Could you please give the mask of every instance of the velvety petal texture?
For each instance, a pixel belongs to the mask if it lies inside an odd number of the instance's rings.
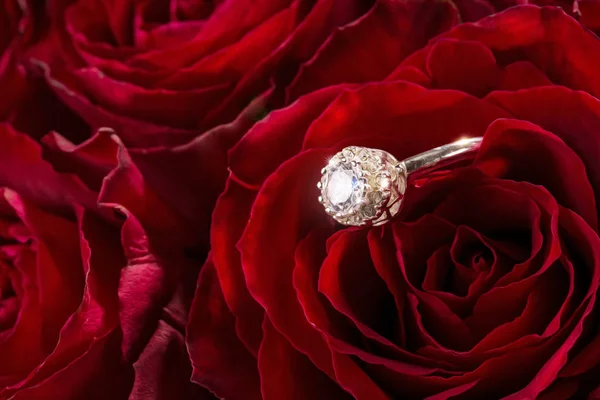
[[[595,398],[600,367],[599,295],[600,265],[598,157],[600,153],[598,79],[600,40],[561,8],[523,5],[479,19],[510,6],[507,2],[438,2],[434,9],[407,2],[380,2],[352,25],[337,31],[301,69],[287,89],[288,105],[255,124],[229,153],[227,184],[212,215],[211,255],[200,275],[186,333],[193,369],[193,381],[226,398],[470,399],[474,398],[539,399]],[[322,209],[315,185],[328,158],[349,144],[386,150],[401,159],[466,136],[483,136],[481,148],[467,163],[445,168],[410,183],[400,215],[384,227],[345,227],[335,224]],[[477,20],[452,27],[456,20]],[[430,28],[439,35],[428,41]]]
[[[166,208],[153,203],[153,219],[127,203],[134,193],[123,198],[111,193],[123,175],[129,177],[120,145],[103,131],[82,146],[73,146],[58,135],[48,136],[48,159],[43,158],[43,149],[35,140],[5,124],[0,124],[0,301],[0,399],[33,399],[66,398],[165,399],[175,397],[185,399],[214,399],[209,392],[190,382],[191,368],[184,342],[184,333],[193,286],[199,264],[185,259],[158,231],[171,219]],[[98,208],[99,191],[103,202]],[[147,201],[152,197],[146,191]]]
[[[281,87],[291,80],[301,63],[308,60],[336,28],[353,22],[372,7],[373,1],[305,0],[229,0],[225,1],[131,0],[120,1],[69,0],[49,2],[47,9],[51,21],[50,34],[29,58],[45,68],[45,80],[60,100],[79,115],[94,130],[108,125],[117,131],[126,145],[141,148],[181,145],[221,124],[231,122],[256,99],[262,99],[251,108],[246,117],[253,120],[261,118],[267,108],[277,103]]]
[[[0,0],[0,399],[228,399],[237,400],[324,399],[592,399],[600,397],[600,135],[600,3],[595,0],[38,0]],[[462,138],[483,136],[482,146],[472,158],[411,181],[399,216],[382,227],[343,228],[328,217],[317,199],[320,170],[331,156],[348,144],[383,149],[401,159]]]
[[[300,68],[312,59],[317,52],[343,30],[367,18],[371,27],[386,19],[402,34],[413,14],[425,23],[432,23],[432,30],[413,32],[415,43],[398,52],[398,59],[405,57],[410,51],[457,22],[453,7],[443,6],[432,14],[424,9],[438,2],[431,0],[418,7],[402,7],[373,0],[228,0],[224,1],[136,0],[65,0],[42,2],[6,0],[11,16],[1,43],[7,49],[0,65],[0,85],[9,88],[10,96],[0,98],[0,118],[37,140],[74,147],[87,145],[99,132],[111,130],[126,149],[132,165],[150,190],[161,193],[162,200],[175,212],[195,241],[191,246],[200,258],[205,258],[208,247],[208,228],[216,199],[223,190],[228,174],[227,153],[250,128],[272,110],[286,105],[286,90]],[[90,174],[89,168],[76,167],[76,175]],[[29,36],[24,28],[34,17],[35,23]],[[193,184],[184,183],[184,177],[199,179]],[[395,47],[388,35],[386,49]]]

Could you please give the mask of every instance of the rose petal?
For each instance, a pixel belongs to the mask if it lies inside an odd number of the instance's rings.
[[[209,260],[200,273],[196,295],[193,303],[186,334],[186,342],[193,369],[192,381],[197,383],[209,389],[219,397],[225,397],[233,399],[261,399],[260,384],[256,360],[245,348],[235,334],[234,318],[230,313],[224,300],[212,262]]]
[[[33,370],[28,379],[8,389],[13,390],[18,389],[18,394],[29,398],[29,391],[32,399],[49,392],[63,394],[67,397],[75,397],[90,390],[85,380],[74,378],[84,376],[106,383],[99,385],[106,394],[112,396],[126,389],[131,381],[131,369],[123,361],[120,348],[121,336],[118,329],[117,294],[119,273],[122,263],[105,261],[114,259],[107,242],[94,240],[96,234],[102,235],[106,225],[91,214],[78,210],[81,252],[85,277],[85,284],[82,302],[78,309],[72,314],[61,330],[57,345],[49,356]],[[77,386],[66,384],[69,380],[78,382]]]
[[[83,92],[88,94],[88,99],[99,107],[113,113],[146,122],[181,129],[194,129],[200,122],[202,113],[204,113],[224,96],[229,89],[229,84],[226,82],[222,84],[215,83],[198,89],[190,88],[176,90],[162,89],[146,89],[127,82],[118,81],[104,74],[95,67],[87,67],[73,72]]]
[[[323,89],[312,93],[301,98],[285,109],[272,111],[267,118],[254,125],[240,140],[229,154],[229,167],[237,179],[251,187],[258,187],[281,163],[290,158],[301,150],[304,138],[313,121],[320,115],[339,94],[344,86]],[[260,157],[260,149],[268,148],[273,157]]]
[[[117,154],[117,165],[104,180],[97,202],[102,206],[117,209],[125,209],[143,223],[145,230],[151,235],[150,239],[157,242],[167,243],[181,247],[191,244],[190,236],[185,232],[186,224],[181,221],[181,216],[177,214],[169,204],[162,200],[161,196],[150,186],[133,161],[124,145],[113,134],[112,138],[117,142],[119,148]]]
[[[250,294],[248,290],[239,254],[236,245],[245,228],[245,224],[250,214],[251,204],[256,194],[242,187],[230,180],[227,187],[217,203],[213,214],[211,243],[213,248],[212,253],[213,261],[225,302],[235,317],[236,330],[240,339],[252,354],[256,356],[262,339],[262,322],[264,311]]]
[[[600,80],[594,68],[597,62],[594,58],[594,54],[600,54],[600,45],[596,37],[575,20],[556,7],[542,7],[524,5],[507,10],[474,23],[463,24],[442,35],[441,38],[452,38],[462,40],[477,41],[489,47],[496,55],[502,54],[500,64],[524,59],[531,62],[543,71],[551,81],[573,89],[584,90],[595,95],[600,94]],[[420,59],[421,54],[412,56]],[[422,51],[427,52],[431,50],[427,48]]]
[[[600,102],[588,94],[571,90],[563,87],[555,86],[551,87],[536,88],[513,92],[496,92],[489,95],[486,99],[502,107],[511,113],[515,118],[531,122],[555,134],[567,144],[579,157],[584,165],[596,199],[600,198],[600,171],[596,161],[600,152],[600,142],[594,139],[597,135],[595,128],[600,120]],[[597,214],[600,206],[596,205]]]
[[[45,158],[50,161],[56,170],[77,175],[88,187],[96,192],[100,190],[104,178],[116,165],[118,144],[110,137],[115,133],[111,129],[105,128],[97,131],[93,137],[78,145],[74,144],[57,132],[51,132],[42,138],[42,142],[48,147],[45,150]]]
[[[553,134],[525,121],[509,120],[497,120],[487,130],[484,143],[477,155],[475,165],[489,175],[513,180],[524,181],[543,186],[554,196],[559,203],[573,210],[579,214],[593,227],[597,227],[598,216],[596,210],[594,193],[586,174],[585,166],[575,152]],[[559,177],[569,176],[569,179],[559,179]]]
[[[0,178],[0,186],[6,186],[13,189],[23,196],[33,200],[38,204],[60,209],[70,208],[71,203],[77,202],[87,205],[92,209],[95,204],[96,195],[91,191],[76,177],[72,175],[57,173],[49,163],[42,159],[41,149],[39,145],[27,136],[16,131],[8,125],[0,123],[0,169],[4,172]]]
[[[366,238],[366,232],[342,231],[328,242],[328,254],[321,267],[318,284],[319,292],[325,295],[336,310],[345,315],[356,324],[359,330],[368,337],[380,341],[386,345],[390,345],[398,325],[398,313],[392,296],[387,290],[386,284],[373,268]]]
[[[175,397],[179,399],[196,399],[215,400],[214,396],[204,389],[190,382],[189,378],[191,371],[187,354],[182,334],[164,322],[159,320],[158,326],[151,339],[134,365],[136,375],[135,380],[129,399],[133,400],[150,399],[167,399]]]
[[[332,351],[332,358],[337,380],[340,385],[346,390],[353,395],[355,399],[366,400],[387,400],[389,397],[370,376],[361,370],[360,366],[351,361],[344,355]]]
[[[284,99],[283,90],[296,74],[299,64],[307,60],[314,55],[318,48],[331,34],[334,29],[350,22],[363,15],[370,2],[349,2],[342,0],[320,0],[308,11],[304,10],[306,4],[301,4],[299,8],[300,14],[304,16],[300,21],[296,21],[297,25],[284,42],[267,57],[246,73],[227,98],[216,108],[207,115],[203,126],[212,126],[230,120],[254,98],[256,94],[262,92],[269,82],[276,87],[272,100],[276,105],[283,101],[287,104],[291,102]]]
[[[315,367],[306,356],[294,349],[290,344],[274,327],[266,317],[263,324],[264,336],[258,356],[258,366],[261,377],[261,391],[264,400],[289,399],[339,399],[348,399],[353,398],[341,388],[324,373]]]
[[[496,64],[494,54],[486,47],[480,43],[473,41],[461,41],[450,39],[440,39],[432,44],[426,62],[426,69],[433,82],[434,87],[442,89],[450,89],[459,90],[477,96],[483,96],[497,85],[500,75],[500,70]]]
[[[385,3],[379,2],[366,14],[351,24],[338,29],[327,41],[309,62],[305,63],[296,77],[289,87],[287,97],[289,101],[319,88],[342,83],[356,83],[384,79],[408,54],[426,43],[429,39],[453,26],[457,21],[456,9],[446,2],[427,1],[419,3]]]
[[[331,371],[330,360],[324,353],[325,343],[320,334],[308,323],[292,287],[292,275],[295,262],[294,257],[295,249],[299,240],[306,236],[311,229],[330,225],[329,221],[323,219],[321,206],[314,199],[315,194],[304,189],[318,180],[320,165],[326,154],[323,150],[310,150],[302,153],[281,166],[276,173],[270,176],[261,189],[254,203],[248,224],[238,244],[247,285],[251,294],[264,308],[271,321],[278,331],[291,342],[293,346],[306,355],[320,368],[327,372]],[[272,212],[278,207],[283,207],[281,212],[290,217],[283,219],[278,212]],[[271,251],[272,247],[278,249],[276,252]],[[270,242],[270,246],[263,245]]]
[[[545,74],[529,61],[519,61],[512,63],[503,68],[500,80],[495,90],[514,91],[541,86],[551,86],[552,83]]]
[[[36,256],[37,272],[36,277],[39,303],[44,327],[44,340],[43,345],[48,352],[54,347],[60,330],[69,317],[80,305],[84,282],[83,268],[79,252],[79,241],[77,225],[68,220],[45,213],[24,200],[14,192],[5,191],[4,196],[21,220],[36,239],[37,245],[37,252]]]
[[[246,4],[240,2],[232,3],[224,3],[223,7],[219,7],[199,32],[194,40],[172,49],[144,54],[131,61],[132,64],[139,63],[144,64],[148,63],[170,69],[176,69],[189,64],[195,60],[199,60],[216,51],[238,41],[241,37],[253,28],[260,25],[270,17],[290,4],[289,0],[263,1],[258,4],[248,0]],[[232,21],[243,21],[240,23],[232,23]]]
[[[305,138],[304,148],[331,147],[344,143],[379,148],[389,151],[399,160],[453,141],[465,135],[474,136],[483,134],[489,124],[497,118],[509,117],[506,112],[481,100],[463,93],[451,91],[431,91],[407,82],[388,82],[366,85],[358,89],[345,91],[313,123]],[[379,147],[385,142],[388,147]],[[463,118],[466,113],[471,118]]]

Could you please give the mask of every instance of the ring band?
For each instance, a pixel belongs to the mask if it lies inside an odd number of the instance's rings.
[[[482,141],[482,137],[474,137],[460,140],[416,155],[399,162],[392,154],[382,150],[356,146],[346,147],[332,157],[323,169],[321,178],[317,185],[321,192],[319,199],[328,214],[341,224],[350,226],[381,225],[392,219],[400,210],[403,198],[409,178],[417,178],[437,169],[459,161],[461,156],[467,156],[478,150]]]

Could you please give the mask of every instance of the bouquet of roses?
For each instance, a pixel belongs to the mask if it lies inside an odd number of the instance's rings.
[[[587,0],[0,0],[0,399],[224,399],[229,400],[340,399],[600,399],[600,1]]]

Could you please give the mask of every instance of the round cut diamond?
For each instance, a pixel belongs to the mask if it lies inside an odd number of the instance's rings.
[[[352,146],[344,149],[332,158],[322,172],[322,176],[318,186],[321,190],[320,200],[329,214],[342,224],[359,226],[369,224],[378,225],[384,222],[398,212],[405,187],[406,173],[401,164],[390,154],[380,150]]]
[[[325,192],[326,197],[333,206],[338,207],[342,207],[349,201],[360,201],[364,185],[360,180],[359,169],[346,163],[331,168],[328,178],[327,190]]]

